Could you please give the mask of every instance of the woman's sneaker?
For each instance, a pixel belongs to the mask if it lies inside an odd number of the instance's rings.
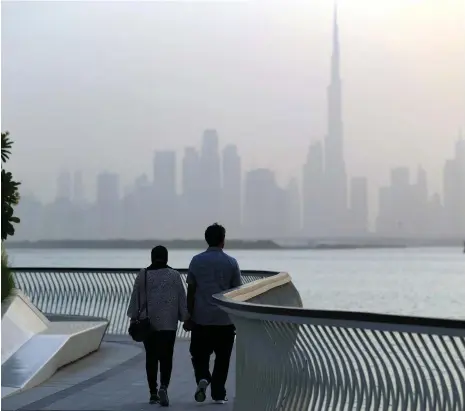
[[[206,398],[206,390],[209,384],[207,380],[203,379],[199,381],[194,397],[197,402],[204,402]]]
[[[228,399],[226,397],[223,399],[219,400],[213,399],[213,402],[216,404],[226,404],[228,403]]]
[[[160,405],[165,407],[169,406],[169,400],[166,387],[162,386],[159,390],[158,392],[159,400]]]
[[[160,399],[158,393],[155,393],[151,394],[149,402],[151,404],[155,404],[159,403]]]

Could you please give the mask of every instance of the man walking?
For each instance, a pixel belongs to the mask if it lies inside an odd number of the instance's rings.
[[[186,329],[192,328],[190,350],[197,386],[194,399],[198,402],[203,402],[206,398],[206,389],[211,383],[211,398],[218,403],[223,403],[227,402],[225,385],[228,375],[230,359],[235,339],[235,328],[228,315],[217,306],[212,296],[241,285],[241,273],[237,261],[223,251],[226,231],[224,227],[216,223],[207,228],[205,232],[205,239],[208,245],[208,250],[193,257],[189,267],[187,279],[188,286],[187,301],[188,309],[191,319],[185,325]],[[210,356],[215,353],[214,371],[210,374]]]

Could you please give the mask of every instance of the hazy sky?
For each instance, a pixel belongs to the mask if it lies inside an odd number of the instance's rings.
[[[33,189],[41,199],[49,200],[55,193],[57,171],[83,169],[89,190],[94,189],[93,179],[100,169],[123,173],[123,185],[145,171],[150,174],[154,149],[181,149],[187,145],[199,145],[203,128],[217,128],[222,144],[237,143],[245,169],[260,167],[275,168],[282,183],[292,176],[299,176],[310,142],[323,138],[326,131],[326,87],[329,80],[332,22],[332,0],[275,1],[156,2],[29,2],[2,2],[2,130],[10,130],[15,143],[11,168],[27,189]],[[433,190],[441,188],[443,160],[451,156],[460,125],[465,127],[465,0],[339,0],[346,158],[349,175],[369,175],[373,196],[377,185],[387,183],[391,166],[424,164]]]

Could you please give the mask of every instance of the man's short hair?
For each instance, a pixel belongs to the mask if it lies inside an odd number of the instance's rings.
[[[156,262],[167,263],[168,261],[168,252],[167,248],[161,245],[157,245],[159,246],[154,247],[151,252],[151,259],[153,263]]]
[[[224,241],[226,233],[226,231],[224,227],[217,223],[215,223],[207,227],[207,228],[205,232],[205,239],[207,243],[210,247],[216,247],[221,245]]]

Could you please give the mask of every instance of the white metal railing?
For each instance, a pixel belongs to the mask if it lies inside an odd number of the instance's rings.
[[[110,322],[106,333],[113,334],[127,334],[129,320],[126,313],[135,278],[141,269],[135,268],[64,268],[54,267],[48,268],[25,267],[21,268],[12,268],[16,287],[22,290],[37,308],[48,315],[73,315],[104,318]],[[243,284],[267,277],[275,275],[275,272],[244,270],[241,275]],[[177,334],[179,338],[188,338],[190,333],[185,332],[179,323]],[[186,279],[187,275],[187,269],[178,269],[185,288],[187,289]]]
[[[439,410],[465,411],[465,321],[421,318],[363,313],[307,310],[302,308],[301,299],[288,274],[282,273],[249,284],[216,297],[219,305],[230,315],[237,328],[236,351],[236,395],[234,410],[240,411],[257,410],[315,411],[326,410]]]

